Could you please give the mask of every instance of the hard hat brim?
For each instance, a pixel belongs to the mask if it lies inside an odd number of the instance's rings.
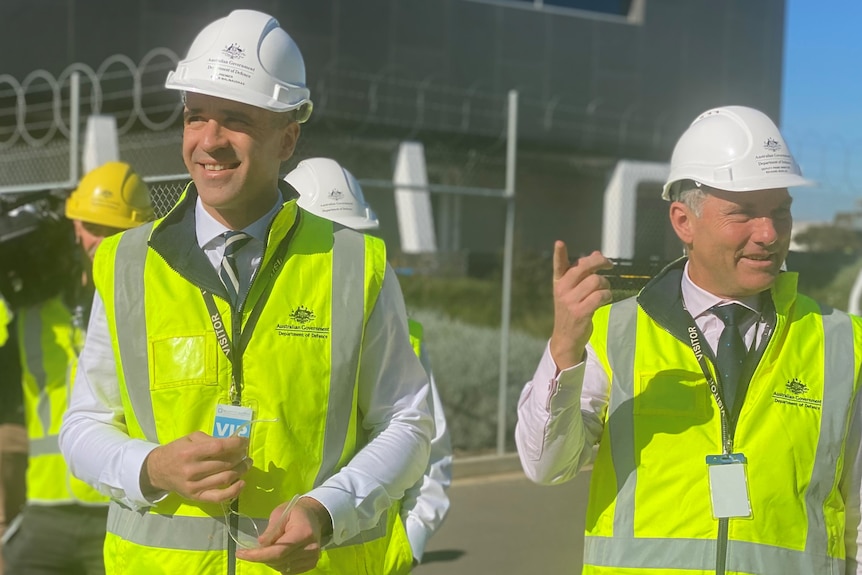
[[[298,86],[290,86],[290,93],[301,96],[290,102],[283,102],[249,90],[227,86],[222,82],[196,79],[192,82],[186,82],[177,78],[175,72],[170,72],[164,86],[169,89],[195,93],[234,101],[265,109],[274,112],[281,113],[299,109],[305,106],[308,111],[296,120],[301,123],[305,122],[310,115],[312,106],[309,89]]]
[[[813,187],[818,185],[816,181],[808,179],[796,174],[770,175],[768,181],[760,179],[719,182],[709,182],[699,178],[688,176],[674,177],[665,184],[661,196],[663,200],[670,201],[670,191],[674,183],[684,180],[691,180],[714,189],[730,192],[748,192],[769,189],[801,187]]]

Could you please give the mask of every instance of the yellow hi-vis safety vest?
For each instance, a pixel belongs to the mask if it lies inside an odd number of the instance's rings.
[[[54,298],[37,305],[24,308],[18,311],[17,329],[21,363],[25,418],[29,441],[29,456],[27,474],[27,504],[48,505],[73,503],[87,505],[105,505],[109,499],[71,475],[59,448],[58,435],[64,413],[68,406],[77,358],[82,342],[82,333],[74,326],[71,314],[59,298]]]
[[[409,317],[408,322],[408,329],[411,345],[417,357],[421,358],[422,343],[424,335],[424,329],[421,323]]]
[[[706,456],[723,454],[723,432],[719,410],[689,342],[680,341],[631,298],[599,309],[594,317],[593,347],[612,384],[598,454],[593,468],[586,524],[584,574],[703,574],[816,575],[844,573],[844,539],[845,504],[838,487],[845,461],[845,439],[862,363],[862,321],[796,293],[796,274],[782,273],[771,292],[777,319],[753,374],[738,417],[731,451],[745,455],[751,518],[713,519]]]
[[[0,347],[4,346],[8,338],[8,325],[12,319],[12,315],[5,300],[0,296]]]
[[[347,464],[362,446],[361,417],[357,403],[357,385],[364,329],[382,286],[386,265],[384,243],[299,210],[293,200],[286,202],[272,222],[263,258],[240,313],[243,340],[241,403],[254,409],[254,419],[274,419],[278,422],[257,422],[251,428],[249,454],[255,465],[243,478],[248,483],[238,500],[239,512],[257,519],[262,533],[272,510],[295,495],[308,492]],[[172,266],[174,257],[187,257],[189,245],[159,244],[160,227],[170,230],[177,218],[177,208],[166,218],[104,240],[94,262],[95,283],[104,304],[112,337],[127,428],[130,435],[163,445],[198,430],[212,434],[217,404],[230,404],[231,365],[219,345],[212,320],[200,288],[182,275],[183,266]],[[110,507],[105,548],[107,574],[140,575],[191,573],[198,575],[249,575],[273,573],[266,565],[236,560],[221,506],[186,500],[173,493],[146,511],[133,511],[114,501]],[[390,539],[404,540],[400,573],[408,573],[412,559],[397,509],[392,508],[375,527],[344,543],[327,545],[313,574],[380,574]],[[213,300],[236,350],[231,307],[220,295]],[[285,257],[276,257],[284,241],[288,242]],[[193,209],[189,200],[178,208]]]

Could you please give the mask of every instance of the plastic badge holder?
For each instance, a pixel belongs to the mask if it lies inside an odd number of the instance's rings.
[[[247,515],[231,509],[231,502],[224,502],[222,507],[229,535],[241,549],[254,549],[260,547],[259,538],[262,532],[256,521]],[[298,493],[288,503],[278,520],[279,528],[282,528],[299,498]],[[232,436],[238,436],[253,423],[277,422],[278,418],[273,419],[258,419],[245,422],[234,430]],[[237,517],[237,532],[234,534],[231,524],[232,517]]]

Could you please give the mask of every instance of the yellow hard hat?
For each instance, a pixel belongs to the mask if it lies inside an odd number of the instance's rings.
[[[146,185],[129,164],[122,162],[108,162],[86,174],[66,201],[66,218],[121,229],[130,229],[155,218],[149,191]]]

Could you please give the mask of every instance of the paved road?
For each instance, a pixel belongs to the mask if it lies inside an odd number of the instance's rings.
[[[589,480],[588,472],[563,485],[555,486],[538,486],[527,480],[521,472],[509,470],[491,475],[459,478],[456,462],[455,480],[450,491],[452,506],[447,520],[429,544],[423,564],[414,570],[415,575],[520,575],[524,574],[553,575],[580,574],[584,520]]]

